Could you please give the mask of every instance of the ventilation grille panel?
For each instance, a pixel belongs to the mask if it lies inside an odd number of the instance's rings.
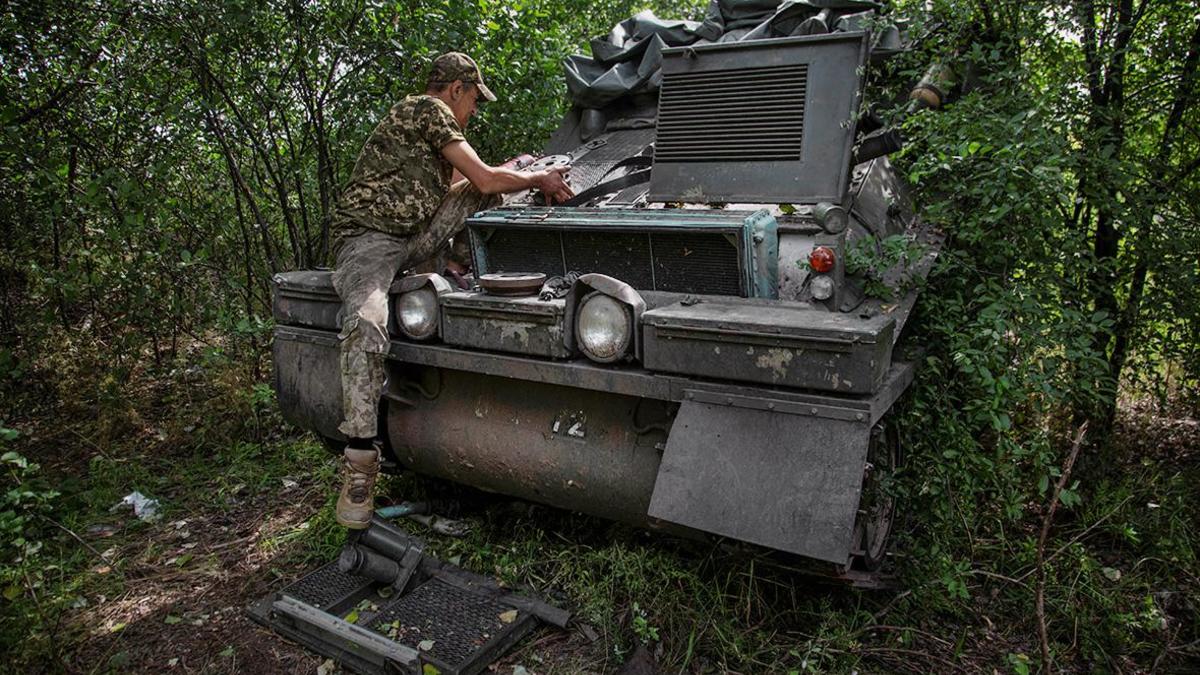
[[[794,64],[688,73],[665,74],[660,96],[655,161],[676,163],[726,161],[800,161],[808,82],[808,63]]]
[[[867,33],[857,32],[736,42],[664,49],[655,152],[647,199],[651,202],[766,204],[842,203],[849,183],[851,154],[867,52]]]

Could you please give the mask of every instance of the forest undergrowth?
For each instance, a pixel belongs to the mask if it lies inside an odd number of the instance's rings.
[[[332,520],[336,462],[320,441],[281,422],[263,363],[230,359],[220,347],[186,348],[174,363],[142,362],[117,384],[104,372],[103,354],[76,347],[21,374],[25,387],[6,389],[6,401],[24,414],[5,420],[4,463],[11,482],[2,525],[23,538],[9,541],[4,568],[0,642],[18,669],[53,672],[312,672],[322,660],[252,624],[242,612],[247,604],[335,555],[345,536]],[[904,516],[890,566],[897,575],[894,589],[870,591],[845,588],[806,574],[787,557],[726,542],[681,541],[579,515],[494,497],[462,513],[471,530],[464,539],[443,537],[407,522],[435,554],[511,584],[527,585],[575,611],[571,630],[544,629],[499,663],[496,673],[519,665],[534,673],[612,672],[640,648],[667,672],[1036,672],[1040,664],[1032,548],[1045,504],[1035,503],[998,538],[964,532],[930,533],[913,499],[902,501]],[[1195,485],[1200,478],[1200,427],[1195,410],[1167,409],[1143,397],[1123,403],[1114,441],[1120,465],[1098,495],[1062,509],[1045,545],[1045,615],[1056,668],[1077,672],[1178,670],[1198,665]],[[454,495],[439,481],[403,474],[388,481],[383,492],[392,500]],[[147,523],[115,505],[135,490],[159,502],[160,517]],[[968,539],[971,552],[934,576],[939,547],[953,550]]]

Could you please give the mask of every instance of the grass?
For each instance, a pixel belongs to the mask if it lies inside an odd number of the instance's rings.
[[[475,527],[462,539],[430,538],[433,553],[475,570],[492,574],[506,583],[550,591],[574,609],[577,621],[588,626],[549,654],[517,654],[557,665],[550,672],[609,672],[616,669],[640,644],[658,650],[660,663],[671,664],[673,670],[728,671],[799,670],[832,659],[841,636],[854,631],[862,620],[883,607],[890,597],[836,589],[800,575],[773,556],[757,550],[678,541],[601,520],[539,506],[498,502],[469,518]],[[392,483],[393,493],[421,494],[420,479],[405,478]]]
[[[332,518],[337,462],[316,439],[289,428],[279,419],[270,391],[233,360],[197,358],[203,370],[131,371],[117,397],[97,381],[91,397],[84,377],[49,388],[27,387],[7,393],[21,415],[3,423],[21,434],[6,445],[42,465],[37,475],[61,494],[27,528],[43,547],[23,562],[8,557],[2,566],[18,593],[0,607],[0,642],[15,668],[36,671],[107,672],[291,672],[314,669],[321,660],[251,624],[241,614],[242,606],[335,555],[345,536]],[[572,513],[491,497],[464,512],[472,531],[460,540],[432,535],[408,520],[401,524],[428,541],[434,554],[513,585],[527,586],[576,612],[571,630],[543,629],[502,659],[498,673],[519,665],[538,673],[613,672],[641,647],[667,672],[1035,672],[1038,662],[1029,580],[1018,578],[1033,558],[1030,530],[1009,531],[1004,540],[973,539],[975,557],[962,560],[951,577],[930,576],[920,556],[964,538],[963,532],[925,532],[914,513],[899,554],[903,591],[869,592],[828,585],[798,572],[790,560],[749,547],[676,540]],[[1068,670],[1182,668],[1197,664],[1196,498],[1200,467],[1194,426],[1144,415],[1125,422],[1128,466],[1062,518],[1051,545],[1047,597],[1056,665]],[[453,495],[456,491],[437,481],[406,475],[384,480],[381,491],[397,500]],[[162,518],[147,524],[111,507],[134,489],[161,501]]]

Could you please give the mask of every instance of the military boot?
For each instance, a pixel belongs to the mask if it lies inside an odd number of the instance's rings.
[[[369,526],[373,511],[374,484],[380,469],[380,453],[378,445],[366,450],[347,446],[344,451],[344,482],[336,506],[336,521],[341,525],[351,529],[363,529]]]

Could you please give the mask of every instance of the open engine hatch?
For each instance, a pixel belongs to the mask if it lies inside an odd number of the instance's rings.
[[[867,49],[865,32],[682,47],[663,50],[662,79],[649,199],[656,202],[791,203],[841,202],[846,190]]]

